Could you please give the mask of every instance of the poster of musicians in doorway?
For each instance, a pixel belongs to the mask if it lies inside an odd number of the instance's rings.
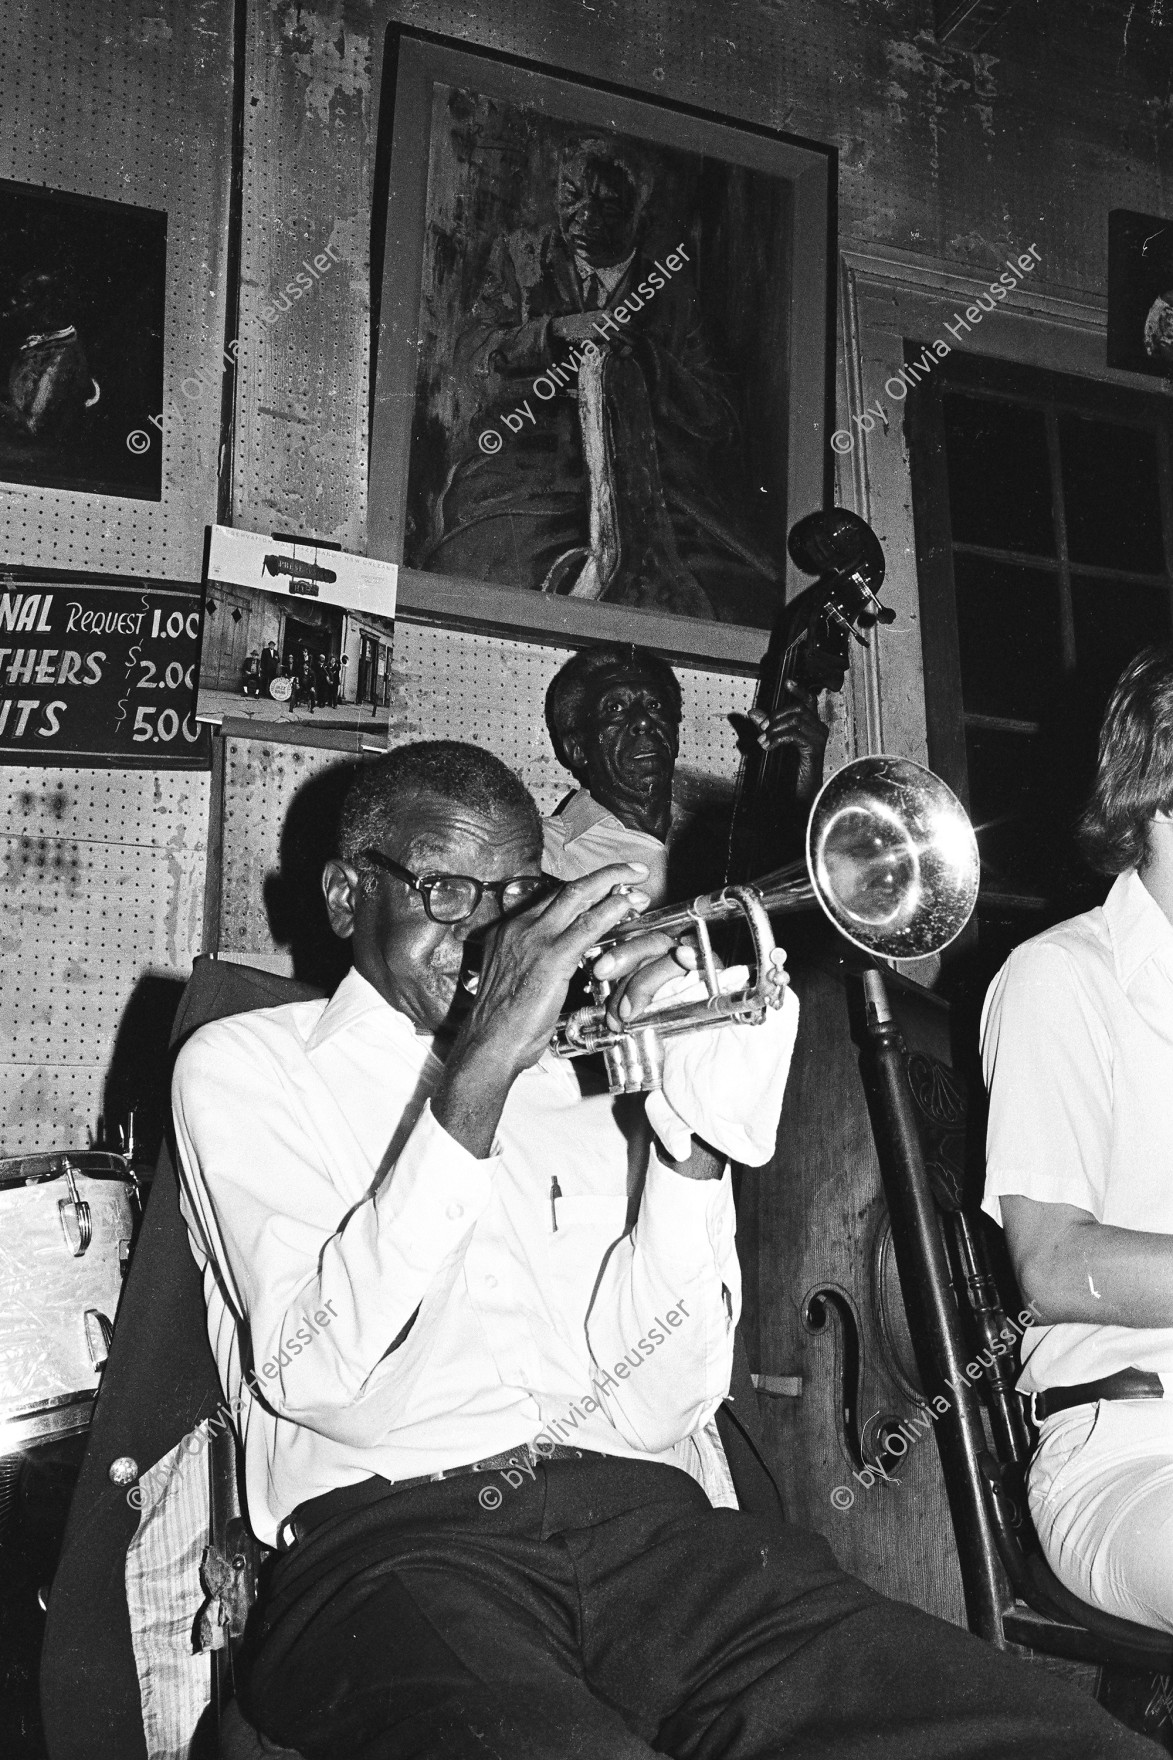
[[[214,722],[236,719],[283,724],[305,721],[385,737],[391,699],[396,567],[322,546],[217,527],[213,529],[205,594],[205,618],[196,719]]]

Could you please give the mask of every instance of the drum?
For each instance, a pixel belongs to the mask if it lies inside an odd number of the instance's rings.
[[[106,1151],[50,1152],[0,1161],[0,1458],[32,1442],[86,1429],[108,1348],[141,1203],[137,1181],[125,1157]]]

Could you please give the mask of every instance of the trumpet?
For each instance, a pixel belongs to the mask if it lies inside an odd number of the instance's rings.
[[[771,918],[817,906],[847,940],[871,955],[891,959],[916,959],[940,952],[962,932],[977,902],[980,863],[974,831],[957,797],[936,774],[910,760],[882,755],[859,758],[834,774],[818,792],[807,824],[806,857],[746,885],[734,885],[624,921],[599,944],[605,948],[654,932],[695,941],[706,995],[694,1001],[652,1006],[617,1032],[604,1019],[610,983],[592,979],[593,1004],[564,1016],[551,1043],[556,1054],[568,1058],[602,1051],[612,1092],[640,1092],[662,1086],[664,1039],[728,1022],[761,1024],[768,1008],[781,1006],[786,983],[774,967]],[[753,943],[753,967],[747,983],[723,992],[708,925],[741,916]]]

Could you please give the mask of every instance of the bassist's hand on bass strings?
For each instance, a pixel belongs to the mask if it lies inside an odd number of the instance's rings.
[[[817,697],[792,679],[786,681],[783,687],[787,698],[782,707],[771,713],[761,708],[750,709],[748,717],[758,731],[757,744],[766,752],[788,747],[798,751],[798,762],[795,783],[795,797],[800,803],[812,800],[822,783],[825,751],[829,729],[817,714]]]

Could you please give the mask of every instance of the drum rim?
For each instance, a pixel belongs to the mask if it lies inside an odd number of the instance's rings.
[[[101,1381],[96,1381],[94,1386],[35,1400],[27,1401],[13,1405],[9,1402],[0,1405],[0,1426],[6,1426],[35,1418],[41,1418],[47,1414],[85,1401],[92,1403],[96,1396]],[[100,1371],[94,1373],[100,1377]]]
[[[65,1176],[67,1162],[77,1176],[84,1178],[117,1180],[133,1185],[135,1181],[126,1158],[111,1149],[41,1151],[22,1156],[0,1158],[0,1190],[43,1184]]]

